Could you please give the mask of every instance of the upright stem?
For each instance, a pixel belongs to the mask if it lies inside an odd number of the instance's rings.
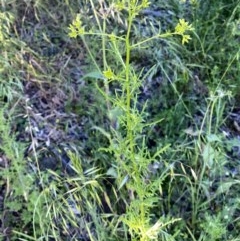
[[[106,51],[106,18],[107,16],[103,14],[102,16],[103,20],[103,26],[101,26],[101,21],[100,21],[97,13],[95,9],[94,4],[92,0],[90,0],[91,5],[94,12],[95,19],[98,25],[100,31],[100,35],[102,39],[102,50],[103,62],[103,66],[104,72],[107,68]],[[109,95],[109,88],[108,81],[106,80],[104,80],[104,87],[106,95]],[[108,113],[110,110],[110,103],[108,99],[107,100],[107,105]],[[97,66],[95,59],[94,62]],[[99,70],[99,67],[97,65],[98,70]]]
[[[102,37],[102,52],[103,60],[103,64],[104,72],[107,68],[106,51],[106,36],[103,34]],[[108,80],[104,80],[104,86],[106,95],[109,96],[109,87]],[[103,33],[105,33],[106,33],[106,20],[104,17],[103,24]],[[108,114],[110,111],[110,103],[108,99],[106,99],[107,104]]]
[[[130,161],[133,168],[132,177],[130,177],[134,179],[134,182],[138,184],[141,183],[141,176],[140,176],[138,164],[135,159],[135,147],[134,130],[131,128],[133,127],[132,122],[132,112],[131,101],[133,97],[132,94],[132,88],[131,79],[132,75],[130,65],[131,50],[132,48],[130,41],[130,35],[132,23],[134,16],[134,15],[130,9],[129,10],[128,22],[128,26],[125,43],[126,49],[126,61],[125,59],[126,67],[125,71],[126,73],[125,77],[126,79],[126,103],[127,125],[127,139],[129,143],[130,155]],[[141,220],[145,220],[145,208],[142,201],[142,203],[140,207],[140,215]],[[139,199],[143,200],[144,197],[139,193],[137,193]]]
[[[131,156],[130,157],[131,160],[134,164],[134,143],[132,126],[131,121],[131,97],[132,99],[131,92],[131,85],[130,80],[131,82],[130,76],[131,78],[130,67],[130,59],[131,53],[130,34],[132,22],[132,13],[130,9],[129,11],[128,24],[128,28],[125,42],[126,48],[126,67],[125,71],[126,75],[125,74],[126,82],[126,104],[127,110],[126,108],[127,120],[127,140],[129,141],[130,149]]]

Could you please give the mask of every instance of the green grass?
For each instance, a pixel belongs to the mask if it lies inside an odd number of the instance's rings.
[[[239,96],[239,26],[240,2],[222,0],[209,4],[199,0],[182,3],[176,0],[168,1],[136,1],[112,1],[118,4],[118,9],[114,8],[110,1],[23,1],[4,1],[0,1],[0,47],[1,51],[0,64],[0,187],[0,240],[67,240],[112,240],[134,240],[197,241],[240,240],[239,231],[240,226],[239,213],[240,209],[239,170],[238,108]],[[195,28],[180,35],[176,27],[180,19],[184,19]],[[192,36],[190,41],[182,46],[182,39],[186,34]],[[81,32],[74,38],[69,38],[69,31],[73,37],[77,26]],[[68,29],[73,23],[72,32]],[[81,19],[76,18],[80,12]]]

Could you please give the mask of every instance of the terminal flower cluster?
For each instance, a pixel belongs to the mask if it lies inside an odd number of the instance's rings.
[[[68,37],[77,38],[75,37],[80,36],[84,34],[85,33],[84,26],[82,26],[82,22],[80,16],[80,14],[77,15],[75,21],[74,19],[71,25],[70,23],[69,29],[70,31],[68,35],[70,36]]]
[[[175,34],[181,35],[182,37],[182,44],[189,43],[187,42],[191,39],[190,35],[186,34],[184,34],[188,31],[193,31],[194,29],[191,24],[190,24],[186,21],[184,19],[180,19],[178,23],[175,28]]]

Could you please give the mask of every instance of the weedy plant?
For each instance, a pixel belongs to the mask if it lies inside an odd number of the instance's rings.
[[[151,180],[151,171],[149,167],[159,160],[161,155],[169,146],[167,145],[159,149],[152,155],[146,145],[146,138],[143,134],[143,130],[161,121],[157,120],[151,124],[146,121],[146,103],[141,110],[138,106],[138,97],[143,80],[148,76],[149,72],[144,75],[135,71],[131,62],[131,55],[133,50],[137,48],[144,48],[149,41],[171,37],[178,34],[182,39],[182,44],[186,43],[190,40],[190,36],[186,32],[194,30],[184,19],[180,19],[174,31],[163,33],[160,32],[151,37],[135,42],[131,38],[131,32],[133,25],[133,21],[140,12],[149,6],[150,2],[146,0],[140,1],[125,1],[123,0],[110,4],[99,0],[99,8],[90,0],[91,5],[94,10],[95,21],[98,26],[97,30],[84,25],[80,15],[79,14],[69,27],[69,36],[75,38],[79,36],[81,37],[97,69],[98,74],[94,73],[97,78],[103,80],[105,88],[103,91],[97,83],[96,86],[105,98],[108,105],[108,114],[111,122],[110,133],[98,127],[95,127],[109,140],[109,148],[100,148],[100,150],[111,154],[113,159],[108,161],[110,167],[107,173],[116,179],[117,187],[117,192],[125,192],[129,196],[125,200],[126,210],[124,214],[120,214],[119,221],[126,225],[132,240],[139,240],[144,241],[151,240],[155,240],[160,237],[164,240],[173,240],[174,234],[168,234],[167,228],[180,219],[165,217],[162,214],[156,215],[151,211],[157,203],[161,201],[162,189],[162,185],[165,180],[170,174],[170,168],[167,163],[162,164],[161,175],[156,180]],[[120,12],[125,13],[127,19],[125,32],[121,33],[114,31],[108,33],[108,18]],[[91,37],[99,38],[101,41],[102,64],[98,64],[94,55],[91,51]],[[117,83],[117,88],[110,92],[109,85]],[[113,59],[109,62],[106,56],[110,52]],[[117,68],[111,63],[118,63]],[[91,76],[91,73],[86,76]]]
[[[40,170],[38,163],[38,152],[34,150],[35,159],[26,161],[23,152],[25,146],[20,145],[11,131],[11,113],[7,116],[6,106],[0,110],[0,132],[1,150],[5,166],[0,168],[0,173],[3,178],[0,182],[5,187],[1,230],[3,238],[14,240],[139,240],[196,240],[200,241],[215,240],[238,240],[239,218],[236,214],[239,207],[239,200],[234,193],[239,193],[239,181],[230,177],[235,175],[228,167],[225,142],[229,151],[238,141],[227,140],[220,128],[224,122],[225,110],[230,92],[221,91],[226,77],[234,79],[232,73],[236,76],[239,70],[238,65],[230,71],[233,64],[239,57],[239,48],[233,55],[228,51],[226,68],[224,60],[224,49],[219,51],[216,41],[222,39],[221,43],[228,39],[229,30],[236,40],[227,44],[229,50],[235,50],[239,35],[238,24],[239,5],[231,1],[230,5],[224,0],[211,4],[211,11],[207,11],[210,6],[203,1],[180,1],[183,5],[175,7],[180,11],[181,18],[172,32],[154,26],[142,37],[138,28],[134,25],[143,12],[149,12],[150,1],[124,0],[111,1],[91,0],[86,2],[80,1],[81,11],[91,10],[87,20],[84,14],[79,14],[69,27],[69,36],[73,38],[81,37],[96,70],[85,75],[85,80],[96,79],[95,89],[105,98],[107,110],[106,117],[101,119],[95,114],[93,119],[110,125],[105,129],[99,127],[98,123],[92,128],[104,142],[99,150],[97,160],[104,162],[102,169],[91,167],[86,168],[78,151],[69,151],[68,155],[75,176],[64,175],[61,170],[48,172]],[[2,25],[0,38],[3,55],[0,60],[2,67],[0,71],[1,101],[12,100],[12,94],[21,89],[18,75],[15,70],[24,59],[19,51],[23,44],[14,39],[10,30],[13,22],[13,16],[5,11],[0,17]],[[162,92],[167,103],[162,112],[149,119],[148,102],[139,104],[143,84],[148,77],[154,75],[158,70],[154,65],[155,59],[161,70],[161,74],[170,84],[170,92]],[[159,41],[171,47],[176,65],[182,73],[175,71],[169,75],[162,61],[162,52],[158,51],[151,69],[135,67],[134,59],[138,53],[147,53]],[[54,6],[54,2],[36,1],[32,7],[35,17],[44,21],[47,16],[55,20],[55,14],[48,9]],[[184,44],[191,40],[187,31],[194,31],[184,18],[190,19],[198,33],[194,32],[196,38],[190,42],[191,51],[184,51]],[[226,26],[224,38],[219,38],[221,29],[213,20],[217,19],[217,24],[221,23],[219,16],[224,13],[229,18],[222,26]],[[77,1],[71,4],[66,0],[65,5],[57,4],[59,10],[69,8],[71,14],[75,14]],[[42,35],[38,32],[36,38],[36,45],[39,53],[46,57],[46,53],[41,48]],[[207,79],[209,90],[198,79],[205,75],[206,68],[213,79]],[[54,27],[49,29],[49,35],[44,35],[47,47],[51,43],[50,32],[58,25],[59,21],[50,21]],[[27,18],[27,9],[16,7],[14,11]],[[153,135],[156,126],[164,128],[162,137],[157,133]],[[149,135],[156,139],[154,148],[149,147]],[[88,142],[89,149],[96,149],[99,141],[92,142]],[[184,55],[192,61],[186,65],[182,59]],[[229,236],[229,225],[237,231]],[[162,12],[157,10],[150,12],[160,17]],[[183,46],[178,45],[175,40],[181,37]],[[31,10],[31,4],[24,1],[19,5],[26,5]],[[7,1],[0,1],[3,7],[8,6]],[[12,235],[7,235],[8,227],[12,228]],[[197,109],[196,104],[200,97],[202,101]],[[84,114],[85,110],[75,111],[79,115]],[[73,108],[71,100],[66,108]],[[24,21],[18,26],[25,28]],[[157,103],[155,113],[160,111]],[[63,14],[61,18],[66,21],[67,17]],[[66,28],[64,20],[61,30]],[[117,27],[111,22],[118,22]],[[206,93],[201,96],[201,89]],[[191,83],[195,74],[197,78]],[[100,112],[106,110],[101,106]],[[205,22],[206,15],[210,20]],[[166,48],[166,56],[170,52]],[[43,18],[40,12],[44,10]],[[212,41],[212,35],[217,39]],[[201,97],[195,95],[194,90]],[[9,77],[9,82],[4,81]],[[80,106],[85,106],[81,101]]]
[[[45,171],[40,170],[38,153],[35,148],[36,144],[33,139],[31,122],[28,113],[24,116],[18,113],[22,110],[21,104],[26,104],[26,110],[29,110],[22,95],[24,78],[34,72],[36,76],[41,77],[34,70],[33,66],[28,61],[28,54],[36,56],[35,52],[26,46],[24,42],[19,39],[17,27],[25,21],[19,21],[17,26],[14,18],[18,17],[17,12],[21,14],[24,10],[24,1],[14,6],[13,10],[7,11],[12,3],[1,1],[0,25],[0,46],[1,50],[0,65],[0,153],[0,183],[1,187],[0,212],[0,240],[61,240],[69,236],[80,239],[92,231],[91,222],[84,214],[91,212],[92,217],[97,211],[95,209],[97,205],[91,206],[100,200],[97,193],[100,189],[96,180],[99,178],[94,167],[85,172],[74,166],[78,175],[78,179],[65,179],[56,173],[51,174]],[[29,125],[28,130],[32,139],[32,147],[34,154],[33,160],[27,159],[26,155],[27,145],[19,140],[20,136],[18,129],[26,127],[23,123],[29,120]],[[79,234],[74,232],[75,226],[79,227],[82,226],[84,230]],[[74,155],[69,154],[74,165]],[[81,215],[81,219],[75,220],[77,215]],[[79,203],[85,206],[80,209]],[[95,199],[90,201],[90,195]],[[73,187],[69,193],[69,186]],[[58,225],[62,227],[60,230]],[[16,135],[14,131],[18,132]]]
[[[3,212],[1,217],[2,225],[2,233],[6,228],[6,230],[13,225],[16,224],[14,219],[16,218],[16,214],[20,211],[26,212],[24,216],[26,223],[31,220],[31,215],[25,211],[28,209],[26,204],[29,200],[31,186],[33,183],[31,175],[25,175],[26,167],[26,162],[24,159],[24,145],[16,141],[16,137],[11,133],[11,116],[7,116],[6,113],[7,106],[2,104],[1,103],[0,115],[1,123],[0,127],[1,147],[0,149],[2,154],[1,160],[2,158],[3,165],[0,170],[1,178],[2,176],[1,184],[5,189],[3,200],[3,204],[1,208]],[[24,228],[24,224],[23,226],[20,228]],[[28,186],[25,185],[28,183]]]
[[[224,1],[226,0],[216,2],[210,6],[203,1],[192,1],[191,8],[189,8],[185,2],[183,5],[183,12],[188,12],[189,18],[192,19],[192,24],[196,30],[194,33],[195,37],[190,44],[189,49],[193,49],[186,56],[192,59],[195,66],[195,72],[199,74],[200,78],[203,76],[208,86],[214,90],[219,86],[219,79],[222,85],[227,85],[230,90],[237,96],[239,92],[239,60],[239,23],[240,1]]]
[[[0,62],[1,66],[0,71],[0,89],[1,97],[11,101],[16,94],[16,91],[22,91],[22,84],[19,77],[18,72],[15,70],[21,65],[19,59],[19,46],[21,49],[22,42],[15,38],[11,33],[12,29],[12,25],[14,21],[14,15],[9,12],[5,11],[0,13],[0,41],[1,53]],[[11,51],[8,50],[11,49]]]

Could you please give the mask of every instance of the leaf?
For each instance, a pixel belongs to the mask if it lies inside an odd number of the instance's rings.
[[[211,146],[209,143],[203,146],[203,150],[202,157],[203,155],[203,160],[208,167],[209,168],[211,168],[213,165],[216,152]]]
[[[153,159],[154,159],[159,156],[167,150],[171,145],[172,144],[168,144],[159,150],[154,154]]]
[[[192,136],[198,136],[202,133],[201,132],[200,130],[194,131],[192,127],[190,127],[186,129],[185,128],[184,132],[189,135]]]
[[[211,135],[207,135],[207,138],[208,142],[221,142],[221,140],[218,135],[214,134],[209,134]]]
[[[198,180],[197,176],[194,170],[191,168],[191,172],[194,179],[196,182]]]
[[[101,72],[97,71],[92,71],[94,72],[91,72],[83,76],[83,79],[90,78],[96,79],[100,79],[105,80],[105,79]]]
[[[130,176],[126,175],[120,184],[118,190],[120,190],[127,182],[129,178],[129,177]]]
[[[111,205],[111,201],[110,201],[109,197],[105,191],[104,193],[104,197],[107,204],[111,211],[114,212]]]
[[[217,195],[228,192],[232,185],[236,184],[240,184],[240,181],[236,180],[232,181],[226,182],[221,183],[221,184],[218,188],[216,192],[216,196]]]
[[[115,168],[112,167],[108,169],[106,174],[109,176],[116,178],[118,177],[117,173],[115,169]]]
[[[233,147],[237,147],[240,146],[240,139],[236,138],[231,139],[226,141],[227,146],[227,150],[230,151],[231,151]]]
[[[182,163],[180,164],[181,166],[181,168],[185,175],[186,175],[186,171]]]
[[[111,135],[102,128],[97,126],[95,126],[91,128],[97,130],[106,137],[109,139],[107,140],[111,140]]]
[[[144,124],[144,127],[152,126],[161,122],[165,119],[163,118],[158,120],[157,120],[150,123]]]

